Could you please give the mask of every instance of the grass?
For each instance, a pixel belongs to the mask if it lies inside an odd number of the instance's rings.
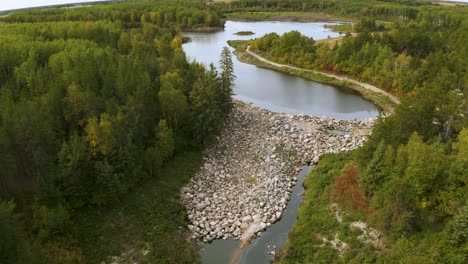
[[[238,35],[242,35],[240,36],[249,35],[254,35],[255,33],[251,31],[240,31],[233,34]]]
[[[180,189],[198,169],[201,163],[201,152],[197,150],[179,154],[164,167],[156,178],[149,179],[133,190],[120,201],[109,208],[92,208],[78,214],[73,221],[73,235],[77,240],[87,263],[111,262],[110,256],[120,256],[120,263],[199,263],[199,258],[196,247],[188,239],[187,223],[185,209],[180,202]]]
[[[332,31],[342,33],[352,33],[352,24],[348,24],[350,23],[346,24],[339,24],[327,25],[323,26],[326,28],[330,28]]]
[[[351,89],[358,92],[366,99],[373,102],[380,107],[386,112],[392,112],[396,104],[384,95],[371,91],[360,86],[349,82],[343,81],[314,72],[301,70],[296,70],[283,67],[277,67],[267,63],[260,61],[246,53],[245,50],[249,44],[249,40],[232,40],[227,43],[236,50],[234,52],[239,61],[255,65],[259,67],[271,69],[307,79],[313,81],[330,85],[344,89]]]

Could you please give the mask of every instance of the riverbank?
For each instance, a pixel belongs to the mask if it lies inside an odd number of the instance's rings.
[[[235,41],[229,41],[228,44],[235,49],[234,53],[237,57],[239,61],[255,65],[261,67],[279,71],[317,82],[328,84],[340,87],[346,87],[355,90],[361,94],[364,98],[373,102],[383,109],[386,112],[391,113],[399,102],[398,98],[374,86],[354,80],[344,76],[340,76],[328,73],[311,70],[302,69],[292,66],[275,63],[264,58],[252,52],[247,50],[249,41],[247,40],[237,40]]]
[[[184,27],[180,29],[182,30],[180,31],[185,32],[191,32],[208,33],[212,33],[222,31],[224,30],[224,27]]]
[[[377,230],[367,225],[365,215],[357,210],[349,207],[345,207],[341,204],[336,203],[336,178],[342,175],[344,166],[352,159],[353,151],[344,153],[323,155],[318,165],[311,172],[304,181],[305,194],[303,202],[298,213],[296,225],[289,231],[288,240],[285,246],[275,254],[275,263],[301,263],[310,262],[310,259],[318,259],[324,263],[348,263],[350,256],[355,256],[357,252],[365,252],[370,255],[370,252],[381,252],[387,248],[385,236]],[[358,258],[357,263],[365,263],[373,258]],[[346,188],[353,189],[348,184]]]
[[[292,188],[297,180],[295,176],[304,164],[316,164],[323,153],[334,153],[351,150],[363,144],[373,124],[373,120],[341,120],[303,115],[293,115],[273,112],[236,101],[236,105],[226,122],[225,130],[216,143],[204,152],[203,164],[200,170],[182,190],[182,202],[187,208],[187,214],[190,221],[189,229],[193,232],[193,238],[207,242],[217,239],[225,239],[231,237],[248,241],[252,238],[259,235],[269,226],[280,219],[289,199]],[[346,131],[346,133],[336,134],[328,131]]]
[[[349,22],[353,21],[352,19],[335,16],[331,16],[323,13],[303,12],[258,12],[240,12],[226,13],[227,20],[242,21],[271,21],[294,22],[333,22],[342,21]]]

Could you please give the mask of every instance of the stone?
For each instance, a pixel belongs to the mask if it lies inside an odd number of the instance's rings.
[[[261,219],[261,215],[257,214],[258,215],[254,215],[252,218],[254,222],[256,222]]]
[[[203,210],[207,205],[205,203],[201,203],[197,205],[196,208],[198,210]]]
[[[276,218],[279,219],[281,218],[282,214],[282,213],[283,212],[279,211],[275,213]]]
[[[181,201],[186,207],[191,230],[194,236],[202,241],[208,242],[214,239],[222,239],[233,236],[240,239],[247,232],[251,235],[259,234],[282,216],[282,210],[286,207],[292,188],[297,180],[296,174],[301,168],[300,164],[317,163],[322,153],[346,151],[356,148],[364,143],[373,121],[338,120],[304,115],[288,115],[272,112],[249,105],[234,107],[227,118],[225,130],[215,143],[204,150],[203,165],[200,170],[181,191]],[[359,131],[359,135],[352,131],[347,137],[323,132],[326,130]],[[294,151],[296,156],[283,155],[289,151]]]
[[[249,214],[248,216],[246,216],[241,219],[242,223],[248,223],[252,222],[253,219],[252,218]]]
[[[248,228],[249,227],[249,223],[245,222],[243,222],[240,227],[243,231],[244,230]]]

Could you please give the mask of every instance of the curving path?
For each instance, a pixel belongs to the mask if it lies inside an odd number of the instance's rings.
[[[269,60],[261,56],[250,50],[250,46],[247,46],[246,53],[265,63],[269,64],[273,66],[283,68],[281,67],[297,70],[312,72],[336,79],[342,81],[346,81],[357,85],[365,89],[384,95],[396,104],[400,104],[399,99],[395,96],[387,92],[372,85],[355,80],[347,77],[318,71],[300,68],[293,66],[282,64],[276,63]]]

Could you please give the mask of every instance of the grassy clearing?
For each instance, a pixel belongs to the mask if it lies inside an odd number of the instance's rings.
[[[78,214],[73,221],[73,237],[77,238],[87,263],[99,263],[103,261],[110,262],[112,256],[119,256],[118,263],[199,263],[199,257],[196,249],[187,238],[188,236],[186,228],[187,223],[185,209],[180,202],[180,189],[198,169],[201,163],[201,151],[191,151],[180,154],[168,163],[161,171],[158,177],[149,180],[138,187],[120,201],[110,208],[93,208]]]
[[[330,28],[332,31],[342,33],[352,33],[352,24],[334,24],[332,25],[327,25],[323,26],[326,28]]]
[[[228,44],[235,49],[234,53],[241,62],[252,64],[257,66],[282,72],[307,79],[313,81],[331,85],[344,89],[352,89],[360,93],[362,97],[373,102],[383,109],[386,112],[392,112],[395,106],[395,104],[387,97],[379,93],[374,92],[352,83],[338,80],[334,78],[323,75],[319,73],[308,71],[298,70],[282,67],[277,67],[259,60],[249,55],[244,51],[249,44],[249,41],[243,40],[234,40],[232,41],[228,41]]]

